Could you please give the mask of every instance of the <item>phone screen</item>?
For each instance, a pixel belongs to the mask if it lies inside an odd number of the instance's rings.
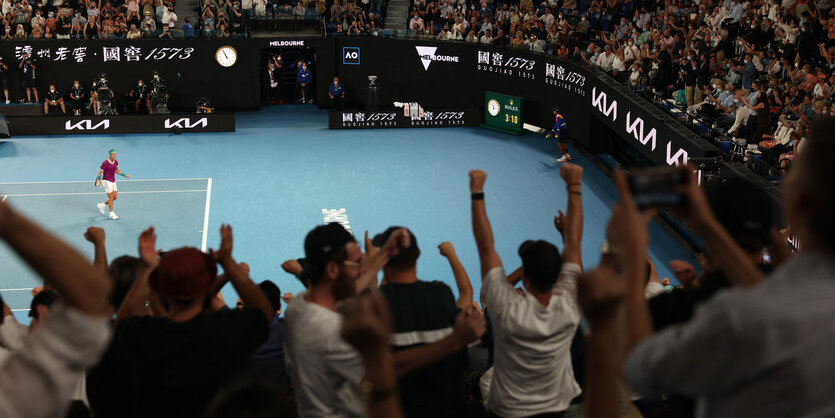
[[[680,206],[683,202],[683,196],[675,189],[686,182],[686,176],[684,172],[672,167],[660,167],[630,171],[628,174],[628,183],[635,202],[638,207],[642,209],[657,207],[673,207]]]

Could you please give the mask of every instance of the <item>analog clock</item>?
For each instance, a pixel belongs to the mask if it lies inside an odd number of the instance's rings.
[[[233,66],[236,62],[238,57],[237,52],[233,47],[229,46],[221,46],[216,52],[215,56],[217,63],[223,67],[227,68]]]
[[[488,102],[488,109],[487,109],[489,114],[494,117],[498,115],[500,111],[500,106],[498,101],[494,99],[493,99]]]

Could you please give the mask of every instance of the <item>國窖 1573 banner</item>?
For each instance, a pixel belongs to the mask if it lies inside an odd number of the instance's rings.
[[[479,110],[425,110],[416,103],[404,104],[403,109],[382,110],[333,111],[329,113],[329,129],[368,129],[391,128],[419,128],[479,126],[481,122],[481,115]]]

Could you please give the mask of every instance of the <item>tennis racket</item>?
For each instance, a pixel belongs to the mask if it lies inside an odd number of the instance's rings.
[[[95,187],[101,187],[101,178],[97,176],[94,182]]]

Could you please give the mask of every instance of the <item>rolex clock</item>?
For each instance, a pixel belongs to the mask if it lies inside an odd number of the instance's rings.
[[[232,67],[236,63],[238,56],[237,51],[233,47],[229,46],[222,46],[216,51],[215,58],[217,63],[223,67],[227,68]]]
[[[517,134],[523,133],[523,124],[522,117],[523,111],[522,102],[522,98],[488,91],[485,95],[485,124],[480,126],[508,133]]]
[[[495,99],[490,99],[487,104],[487,110],[489,115],[493,117],[499,116],[498,115],[500,111],[500,107],[499,102]]]

